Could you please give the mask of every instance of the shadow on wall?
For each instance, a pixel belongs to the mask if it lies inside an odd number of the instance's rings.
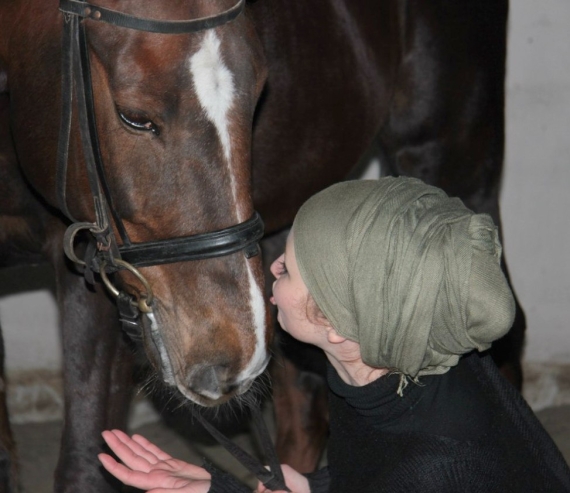
[[[0,298],[11,295],[20,294],[33,291],[47,290],[52,294],[55,300],[55,284],[54,273],[52,268],[48,263],[35,266],[22,266],[7,268],[0,271]]]

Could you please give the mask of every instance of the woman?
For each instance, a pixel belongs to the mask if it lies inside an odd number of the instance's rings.
[[[330,389],[330,432],[327,468],[306,476],[284,466],[286,483],[296,493],[340,492],[570,492],[570,472],[561,455],[519,394],[502,378],[488,357],[480,354],[510,329],[514,315],[514,299],[499,265],[501,251],[497,231],[489,216],[471,213],[458,199],[450,199],[444,192],[413,178],[387,178],[376,181],[353,181],[334,185],[305,202],[297,215],[283,255],[271,265],[275,280],[271,302],[277,305],[280,325],[295,338],[323,349],[330,364],[327,377]],[[230,480],[224,484],[210,465],[204,469],[174,460],[141,437],[130,438],[119,432],[105,432],[104,437],[125,465],[102,453],[99,458],[108,471],[124,482],[155,493],[186,492],[248,491]]]

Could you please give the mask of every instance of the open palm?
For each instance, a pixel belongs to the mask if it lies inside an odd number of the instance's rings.
[[[207,493],[210,488],[211,475],[204,468],[175,459],[140,435],[129,436],[119,430],[103,431],[103,439],[122,462],[118,462],[110,455],[102,453],[97,456],[107,471],[125,484],[153,493]]]

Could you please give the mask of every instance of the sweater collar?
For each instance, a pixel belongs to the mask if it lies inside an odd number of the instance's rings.
[[[398,395],[397,391],[400,383],[400,374],[390,374],[383,376],[364,386],[352,386],[344,382],[332,365],[328,364],[327,375],[328,384],[332,392],[339,397],[345,400],[347,404],[353,408],[360,414],[364,416],[380,416],[385,420],[396,419],[414,407],[421,398],[431,378],[427,376],[422,378],[420,384],[410,382],[403,391],[403,396]]]

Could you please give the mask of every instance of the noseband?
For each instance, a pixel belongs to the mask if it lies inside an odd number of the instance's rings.
[[[257,212],[245,222],[220,230],[182,237],[141,243],[132,243],[124,225],[114,206],[104,169],[96,127],[93,94],[86,32],[83,20],[87,19],[120,27],[155,33],[170,34],[194,33],[229,23],[242,13],[246,0],[240,0],[228,10],[213,16],[187,20],[168,21],[140,18],[75,0],[60,0],[59,9],[64,15],[62,58],[62,106],[57,161],[57,196],[60,209],[72,222],[64,235],[64,252],[74,262],[83,266],[86,278],[89,282],[94,283],[93,272],[99,272],[105,284],[117,298],[122,322],[129,335],[140,337],[138,322],[140,312],[152,312],[152,289],[136,267],[140,267],[193,260],[202,260],[231,254],[243,250],[248,259],[259,253],[258,242],[263,235],[263,224]],[[77,221],[69,211],[66,198],[66,181],[73,99],[74,92],[77,99],[78,116],[82,146],[84,153],[89,184],[93,198],[96,219],[94,223]],[[139,297],[137,301],[112,286],[106,274],[125,269],[139,278],[147,292]],[[89,230],[93,240],[89,244],[83,259],[77,256],[74,249],[74,241],[78,231]],[[123,243],[118,246],[108,215],[113,217],[113,222]]]

